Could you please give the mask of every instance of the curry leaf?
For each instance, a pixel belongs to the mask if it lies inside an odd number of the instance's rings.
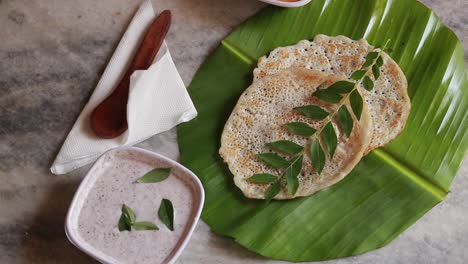
[[[289,194],[294,195],[295,195],[299,186],[299,181],[298,176],[301,172],[303,159],[303,155],[299,155],[292,161],[290,166],[286,169],[285,173],[287,186]]]
[[[160,182],[168,178],[170,174],[171,170],[171,168],[156,168],[148,172],[137,180],[138,183],[151,183]]]
[[[161,202],[160,209],[159,207],[158,213],[160,220],[172,231],[174,231],[174,211],[173,206],[171,201],[167,199],[163,199]]]
[[[133,224],[133,228],[136,230],[140,231],[145,230],[159,230],[159,228],[154,224],[150,222],[137,222]]]
[[[280,181],[276,181],[276,182],[269,186],[265,193],[265,198],[266,202],[270,202],[280,191]]]
[[[280,156],[274,153],[263,153],[255,155],[257,156],[257,157],[267,164],[276,168],[283,168],[288,167],[290,163],[286,160]]]
[[[375,59],[379,56],[379,53],[377,52],[373,52],[369,53],[366,57],[366,60],[362,67],[363,68],[367,67],[373,64]]]
[[[275,150],[276,150],[289,154],[296,154],[303,150],[303,147],[291,141],[287,140],[279,140],[281,141],[270,142],[272,143],[267,143],[266,146]]]
[[[131,231],[131,228],[134,223],[136,218],[135,214],[131,208],[124,204],[123,203],[121,210],[121,215],[119,219],[118,226],[119,231],[122,231],[120,232],[127,230],[127,231]]]
[[[257,183],[272,183],[278,180],[278,177],[271,174],[265,173],[261,173],[263,174],[256,174],[248,178],[249,181]]]
[[[342,105],[338,111],[338,119],[340,123],[342,128],[348,138],[350,136],[353,128],[353,121],[352,117],[349,112],[346,106],[347,105]]]
[[[363,80],[363,85],[366,90],[370,91],[374,88],[374,84],[372,80],[367,76],[365,76]]]
[[[316,131],[317,130],[311,127],[307,124],[302,122],[292,122],[285,125],[287,129],[288,129],[292,132],[297,135],[304,136],[312,136]]]
[[[305,106],[295,107],[294,110],[296,110],[303,114],[305,116],[313,120],[321,120],[328,116],[329,113],[321,108],[317,106],[313,105],[307,105]]]
[[[374,79],[377,80],[380,76],[380,69],[378,65],[374,65],[372,68],[373,76],[374,74]]]
[[[316,139],[311,142],[310,147],[310,157],[311,161],[317,172],[319,174],[321,173],[325,165],[325,155],[323,150],[318,139]]]
[[[351,75],[351,79],[355,80],[359,80],[365,75],[366,71],[363,70],[359,70],[355,72]]]
[[[331,158],[332,158],[335,152],[337,145],[337,137],[333,126],[331,122],[328,122],[324,127],[321,134],[322,134],[322,136]]]
[[[128,225],[133,225],[134,222],[135,224],[136,216],[134,212],[131,208],[124,204],[122,206],[122,214],[125,218],[127,222]]]
[[[376,65],[379,67],[381,67],[383,65],[383,61],[382,56],[379,56],[376,61]]]
[[[350,101],[351,107],[357,119],[360,120],[362,112],[363,106],[363,99],[357,89],[350,94]]]
[[[326,89],[324,90],[326,91],[334,93],[340,93],[338,94],[349,93],[354,87],[355,83],[347,81],[338,81],[333,84]]]
[[[121,214],[118,224],[118,227],[119,231],[129,231],[131,230],[131,226],[124,215],[125,214]]]
[[[339,103],[342,98],[342,96],[334,91],[328,91],[328,89],[318,89],[320,90],[316,90],[312,95],[318,98],[323,101],[331,103]]]

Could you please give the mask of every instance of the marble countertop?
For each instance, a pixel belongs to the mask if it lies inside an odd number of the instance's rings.
[[[66,238],[63,227],[66,212],[75,191],[88,167],[83,168],[63,176],[54,176],[49,171],[50,165],[81,109],[86,102],[136,8],[139,1],[125,0],[92,0],[70,1],[50,0],[44,1],[0,0],[0,103],[0,263],[95,263],[91,259],[71,245]],[[325,262],[334,263],[468,263],[468,159],[465,159],[446,199],[386,247],[359,256]],[[262,3],[252,0],[170,0],[153,0],[153,4],[160,10],[168,8],[174,12],[174,22],[167,39],[172,51],[174,60],[187,86],[202,62],[218,43],[231,29],[263,7]],[[267,260],[245,250],[229,239],[212,234],[206,224],[200,222],[190,243],[177,263],[281,263]],[[425,4],[432,8],[462,41],[465,49],[465,61],[468,61],[468,0],[422,0]],[[145,141],[140,146],[168,155],[173,158],[177,158],[176,134],[174,129]]]

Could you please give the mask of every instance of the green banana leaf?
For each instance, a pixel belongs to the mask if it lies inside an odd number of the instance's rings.
[[[234,30],[203,64],[189,88],[190,94],[199,112],[199,117],[178,127],[181,162],[200,177],[206,192],[206,201],[202,217],[215,233],[231,237],[245,248],[270,258],[294,261],[306,261],[330,259],[359,254],[386,245],[436,205],[444,199],[468,147],[468,85],[462,47],[455,34],[445,27],[431,10],[415,0],[314,0],[305,7],[294,9],[266,8]],[[374,151],[362,160],[348,177],[331,187],[309,197],[285,201],[275,201],[267,205],[260,201],[246,199],[234,185],[232,175],[218,154],[223,126],[241,93],[252,82],[252,71],[256,64],[257,59],[276,47],[294,44],[303,39],[311,39],[317,34],[344,35],[354,39],[366,38],[372,45],[381,46],[390,38],[389,53],[400,65],[408,79],[412,108],[406,128],[398,138],[383,148]]]

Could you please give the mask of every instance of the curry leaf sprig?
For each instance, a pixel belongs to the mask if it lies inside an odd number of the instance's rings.
[[[354,120],[347,106],[348,101],[355,118],[360,121],[363,108],[363,99],[357,88],[361,85],[370,92],[374,87],[374,82],[371,77],[376,81],[380,76],[380,69],[383,65],[382,50],[375,50],[368,54],[362,67],[351,75],[350,80],[337,81],[325,89],[318,89],[311,95],[327,103],[337,104],[336,110],[330,112],[316,105],[306,105],[297,107],[293,109],[311,120],[322,121],[321,126],[317,129],[304,122],[291,122],[284,125],[293,134],[307,138],[307,148],[289,140],[283,140],[267,143],[266,146],[275,151],[255,155],[266,164],[277,169],[282,169],[282,176],[277,176],[266,173],[256,174],[248,178],[252,183],[269,184],[264,196],[267,202],[274,198],[281,190],[280,180],[284,177],[289,195],[295,195],[299,187],[299,174],[301,173],[303,161],[306,150],[308,150],[310,160],[318,174],[322,172],[326,163],[326,155],[332,160],[338,144],[337,134],[331,120],[336,118],[346,137],[350,138],[354,125]],[[290,156],[289,161],[275,152]]]

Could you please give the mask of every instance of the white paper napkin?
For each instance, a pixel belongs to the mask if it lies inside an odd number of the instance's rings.
[[[197,113],[171,57],[165,41],[153,62],[148,70],[135,71],[130,78],[130,89],[127,107],[127,114],[128,130],[118,138],[110,139],[102,139],[96,136],[90,126],[90,115],[96,106],[111,93],[122,77],[137,50],[146,30],[156,16],[150,1],[146,0],[140,6],[118,46],[103,74],[89,101],[82,111],[65,141],[51,168],[53,174],[64,174],[94,161],[101,155],[108,150],[116,147],[136,144],[154,135],[168,130],[180,123],[189,121],[195,117]]]

